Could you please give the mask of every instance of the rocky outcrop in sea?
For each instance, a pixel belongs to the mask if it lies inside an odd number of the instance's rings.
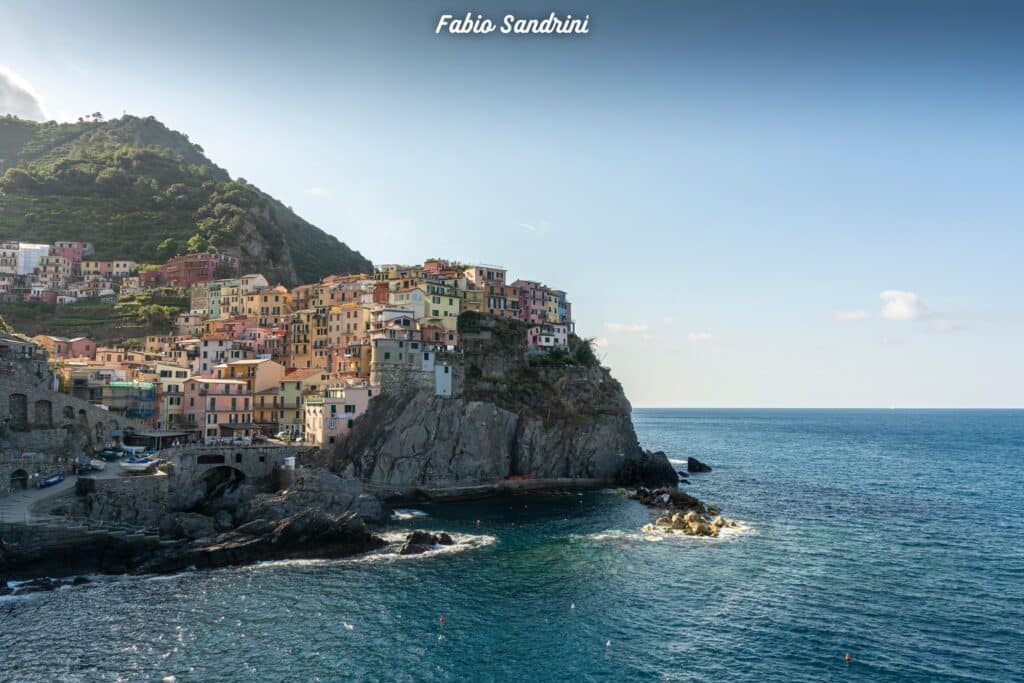
[[[664,514],[658,516],[655,522],[643,525],[643,532],[677,533],[694,536],[718,537],[722,529],[739,527],[738,523],[722,516],[720,508],[707,505],[695,497],[674,487],[664,487],[652,490],[641,487],[634,491],[630,497],[646,505],[664,510]]]

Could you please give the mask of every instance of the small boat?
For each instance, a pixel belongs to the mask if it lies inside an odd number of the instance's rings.
[[[131,472],[142,472],[147,470],[159,462],[158,460],[146,457],[144,458],[129,458],[121,462],[120,466],[124,471]]]
[[[93,469],[97,471],[101,471],[105,469],[106,464],[103,460],[99,459],[90,459],[89,463]]]
[[[118,451],[110,449],[105,449],[100,452],[100,457],[104,460],[111,461],[115,461],[119,459],[122,455],[122,453]]]
[[[44,488],[55,485],[61,482],[65,479],[65,473],[61,471],[43,479],[39,483],[39,488]]]
[[[146,446],[123,446],[122,449],[123,452],[130,457],[138,456],[146,452]]]

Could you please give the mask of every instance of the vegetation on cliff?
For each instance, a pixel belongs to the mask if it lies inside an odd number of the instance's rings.
[[[297,216],[290,209],[241,178],[232,180],[227,172],[208,159],[201,147],[153,118],[124,117],[109,121],[83,121],[65,124],[32,122],[10,117],[0,119],[0,239],[46,242],[69,240],[92,242],[97,259],[127,258],[141,262],[161,262],[177,254],[216,250],[241,257],[244,270],[264,273],[269,278],[290,285],[313,281],[332,273],[370,272],[372,264],[356,251]]]
[[[2,304],[7,321],[20,332],[32,336],[39,334],[70,337],[88,336],[101,343],[167,333],[171,328],[174,317],[189,306],[187,292],[172,288],[160,288],[120,299],[116,304],[106,303],[96,299],[84,299],[72,304],[63,305],[34,302],[14,302]]]
[[[463,395],[469,399],[490,402],[521,415],[535,415],[547,422],[569,421],[579,423],[603,415],[616,414],[620,409],[618,400],[622,393],[621,385],[602,367],[593,349],[593,341],[570,334],[568,347],[535,354],[527,354],[527,324],[518,320],[466,311],[459,318],[459,330],[464,339],[478,337],[479,344],[466,343]]]

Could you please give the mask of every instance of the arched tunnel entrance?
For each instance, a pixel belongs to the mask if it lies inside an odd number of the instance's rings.
[[[244,472],[236,468],[226,465],[210,468],[202,477],[204,484],[206,502],[232,492],[246,479]]]
[[[10,487],[11,491],[24,490],[28,488],[28,473],[23,469],[16,469],[11,473],[10,480]]]

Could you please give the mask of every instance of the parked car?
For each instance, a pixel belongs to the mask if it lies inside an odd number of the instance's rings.
[[[282,441],[291,441],[292,437],[291,433],[287,431],[281,431],[276,434],[275,438]]]

